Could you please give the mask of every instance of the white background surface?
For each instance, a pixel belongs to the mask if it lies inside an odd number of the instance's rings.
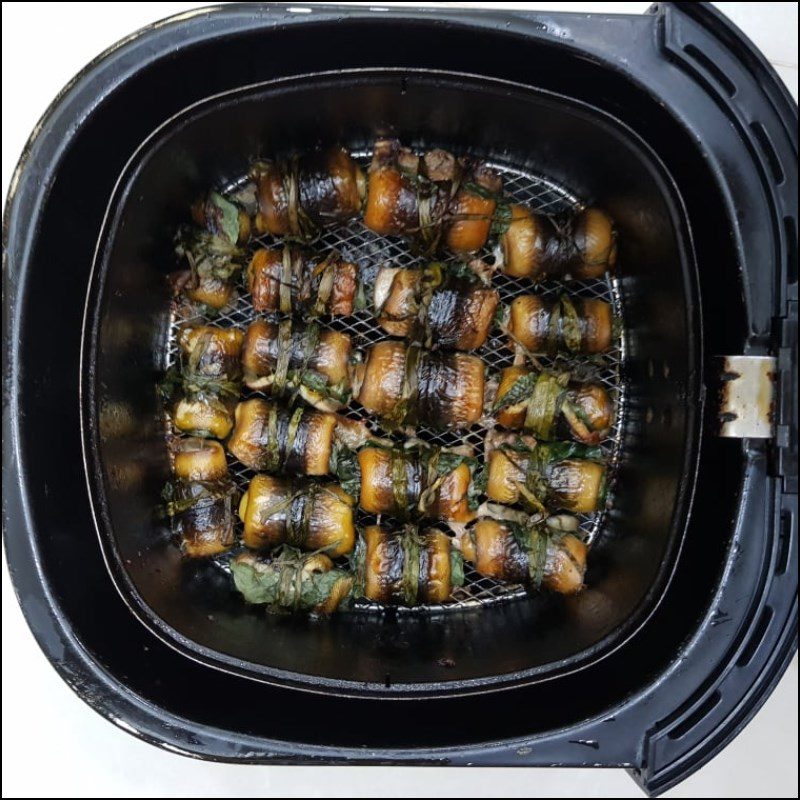
[[[3,724],[2,797],[127,797],[131,796],[218,797],[438,797],[466,796],[505,797],[641,797],[630,777],[620,770],[335,767],[283,767],[220,765],[190,760],[142,743],[102,719],[81,702],[58,677],[39,650],[21,615],[5,568],[2,575]],[[93,57],[124,36],[153,21],[207,3],[3,3],[2,51],[3,191],[5,195],[15,163],[34,124],[63,85]],[[797,797],[798,675],[796,658],[780,685],[747,729],[717,758],[666,797]],[[716,3],[738,23],[767,54],[797,98],[797,3]],[[507,3],[494,6],[639,13],[650,3]]]

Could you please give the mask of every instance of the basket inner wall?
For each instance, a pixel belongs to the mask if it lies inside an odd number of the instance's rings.
[[[634,141],[600,117],[538,92],[510,92],[438,78],[386,77],[308,80],[276,91],[243,93],[166,130],[154,140],[132,177],[116,215],[103,262],[105,284],[98,335],[97,388],[98,449],[104,472],[106,510],[114,546],[132,587],[149,611],[193,643],[262,669],[267,676],[290,672],[311,680],[400,686],[480,681],[529,670],[543,674],[576,661],[652,603],[674,556],[677,534],[673,527],[688,433],[686,419],[689,356],[684,269],[674,210],[657,172]],[[532,597],[482,608],[465,600],[448,613],[343,615],[327,621],[274,619],[244,607],[232,593],[226,574],[208,564],[185,565],[154,514],[161,486],[168,476],[160,407],[153,387],[165,365],[171,322],[164,274],[174,267],[170,236],[199,190],[228,183],[244,172],[249,157],[340,141],[363,152],[375,135],[387,132],[418,147],[430,144],[477,153],[504,168],[521,200],[539,185],[552,193],[554,202],[590,201],[610,210],[620,229],[620,274],[613,284],[575,286],[579,294],[602,293],[623,301],[625,361],[615,354],[606,379],[624,390],[624,413],[617,437],[606,444],[618,465],[613,503],[604,518],[583,521],[593,540],[586,592],[574,598]],[[501,593],[476,585],[477,600],[495,600]],[[247,317],[245,298],[236,309]]]

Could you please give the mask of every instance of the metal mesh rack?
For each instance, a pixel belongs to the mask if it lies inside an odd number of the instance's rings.
[[[613,349],[599,357],[543,356],[538,359],[546,367],[579,372],[582,378],[602,383],[616,398],[616,420],[610,435],[601,445],[608,464],[609,485],[613,488],[617,463],[620,455],[625,403],[622,370],[625,352],[624,328],[621,324],[622,334]],[[395,267],[420,268],[426,261],[412,252],[404,240],[378,236],[365,228],[359,219],[327,231],[314,246],[320,250],[337,249],[349,261],[363,265],[389,264]],[[581,202],[567,190],[544,177],[501,164],[490,164],[503,176],[505,193],[516,202],[525,204],[535,211],[554,213],[581,206]],[[464,586],[455,589],[448,604],[397,610],[402,613],[443,612],[506,601],[525,595],[523,587],[501,583],[478,574],[466,563]],[[536,286],[535,292],[546,295],[556,295],[565,291],[576,296],[599,298],[611,303],[617,316],[623,318],[619,283],[611,277],[576,283],[548,281]],[[389,337],[378,325],[370,311],[361,311],[347,317],[318,320],[324,327],[344,331],[351,336],[354,348],[363,348]],[[417,437],[444,447],[469,443],[482,456],[484,438],[490,429],[479,423],[467,431],[438,431],[424,427],[417,428]],[[503,335],[494,330],[484,346],[474,352],[484,360],[489,373],[510,365],[514,355]],[[256,317],[249,294],[242,291],[234,305],[210,321],[217,325],[247,327]],[[534,290],[530,281],[515,279],[496,273],[493,279],[502,303],[509,303],[514,297]],[[205,321],[202,316],[180,316],[176,313],[171,321],[166,356],[167,366],[173,364],[177,351],[177,331],[184,323]],[[608,514],[608,507],[602,512],[580,516],[580,532],[588,543],[594,542]],[[230,471],[240,489],[244,490],[255,473],[229,456]],[[368,419],[378,436],[389,436],[375,420],[359,407],[351,406],[339,412],[355,419]],[[360,601],[355,607],[357,611],[380,613],[381,605]],[[374,523],[376,518],[358,511],[356,522],[359,526]],[[481,256],[491,263],[495,255],[488,248]],[[356,155],[365,166],[369,163],[369,154]],[[219,562],[220,568],[228,568],[224,557]],[[394,520],[383,518],[388,527],[392,527]],[[259,394],[245,389],[244,396]]]

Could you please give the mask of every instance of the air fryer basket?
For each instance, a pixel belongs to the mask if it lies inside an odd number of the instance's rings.
[[[108,558],[139,616],[181,647],[227,668],[319,690],[326,686],[351,693],[454,692],[563,672],[608,651],[651,612],[671,571],[691,489],[701,399],[697,387],[699,334],[691,264],[683,248],[682,211],[655,156],[612,118],[563,98],[500,83],[441,73],[356,72],[283,81],[212,99],[165,125],[136,155],[111,201],[88,304],[84,403],[90,436],[88,470]],[[214,563],[192,564],[182,560],[154,515],[168,473],[163,431],[154,384],[164,366],[169,307],[165,273],[173,267],[172,234],[203,187],[246,173],[248,157],[338,141],[362,150],[377,134],[389,132],[416,144],[428,142],[476,152],[526,176],[519,189],[530,195],[537,172],[609,210],[619,226],[622,287],[632,324],[625,334],[633,379],[624,379],[631,412],[618,431],[627,444],[619,454],[609,441],[609,455],[621,461],[610,523],[596,533],[587,590],[574,598],[521,598],[513,614],[484,606],[495,589],[468,581],[484,607],[425,624],[401,614],[389,620],[347,614],[326,625],[309,619],[292,623],[251,611],[231,593],[229,581]],[[338,235],[349,257],[375,264],[377,246],[357,223]],[[500,338],[491,340],[481,355],[495,369],[511,362]],[[375,339],[376,329],[363,318],[351,326],[358,346]],[[444,444],[457,444],[461,434],[437,434],[422,427],[419,435]],[[599,377],[618,386],[618,353]],[[464,438],[479,447],[486,431],[477,426]],[[525,282],[505,282],[504,296],[524,290]],[[232,319],[253,319],[242,299]],[[604,280],[581,288],[608,294]],[[393,259],[408,258],[399,242],[394,243]],[[668,407],[669,426],[652,411]],[[487,653],[486,630],[493,644]]]
[[[758,52],[726,21],[704,4],[664,5],[648,16],[592,16],[313,9],[309,14],[233,5],[154,26],[103,56],[66,89],[31,140],[12,190],[5,218],[6,274],[4,434],[6,548],[22,606],[43,648],[68,682],[100,712],[150,741],[206,758],[253,761],[626,766],[651,793],[661,791],[701,765],[740,730],[777,681],[795,648],[796,610],[796,109]],[[253,681],[187,658],[139,623],[115,590],[100,556],[81,469],[79,378],[98,390],[82,404],[90,423],[95,399],[119,401],[100,405],[101,456],[108,475],[92,474],[101,529],[113,518],[117,547],[153,608],[197,640],[205,630],[186,594],[222,602],[205,575],[189,581],[174,617],[165,600],[179,595],[148,569],[148,549],[139,557],[120,504],[139,520],[165,474],[154,398],[142,390],[141,372],[156,380],[153,357],[166,337],[165,297],[152,290],[171,255],[163,249],[170,229],[195,189],[240,174],[244,156],[322,137],[366,147],[375,130],[382,91],[363,107],[376,115],[360,131],[351,120],[350,83],[337,106],[321,104],[326,125],[287,131],[285,120],[270,120],[274,141],[260,141],[259,114],[242,116],[229,133],[210,99],[183,130],[166,127],[151,145],[174,153],[139,205],[133,195],[118,198],[107,224],[88,310],[96,324],[86,341],[100,345],[91,374],[80,374],[81,320],[94,250],[109,196],[127,160],[157,127],[195,101],[275,78],[364,67],[401,69],[392,90],[425,93],[420,69],[480,75],[524,84],[502,96],[460,120],[449,104],[434,107],[424,120],[403,106],[381,109],[398,134],[415,142],[472,146],[527,174],[541,174],[583,199],[605,204],[625,228],[620,287],[627,330],[625,429],[615,504],[595,547],[590,582],[616,601],[586,613],[516,600],[479,611],[380,619],[272,622],[271,637],[291,665]],[[774,356],[777,382],[773,440],[718,439],[715,355]],[[334,677],[343,642],[354,673],[374,682],[360,698]],[[634,620],[602,659],[576,657],[624,619]],[[537,120],[512,111],[512,94],[525,106],[545,102],[550,91],[566,97]],[[375,695],[428,693],[422,715]],[[442,77],[442,91],[473,94],[492,82]],[[457,675],[430,662],[449,650],[469,657]],[[620,128],[608,115],[633,131],[619,139],[614,153],[638,151],[646,158],[614,159],[606,144]],[[321,694],[280,687],[275,682],[311,684],[316,673]],[[269,100],[290,106],[300,79]],[[591,120],[564,129],[556,120],[586,113]],[[649,238],[646,256],[664,260],[646,265],[636,232]],[[532,629],[546,648],[539,664],[533,654]],[[388,660],[393,665],[388,688],[376,665]],[[116,293],[135,301],[111,315]],[[124,269],[106,255],[136,256]],[[562,650],[548,635],[570,631]],[[624,194],[635,185],[639,202],[633,209]],[[147,160],[136,171],[125,178],[147,179]],[[529,143],[516,140],[519,126],[529,126]],[[193,139],[205,124],[214,136]],[[223,630],[235,616],[222,608]],[[636,626],[660,599],[647,624]],[[658,576],[655,553],[666,556]],[[136,419],[136,437],[124,431]]]

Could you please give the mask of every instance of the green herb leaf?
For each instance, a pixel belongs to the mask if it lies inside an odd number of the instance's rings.
[[[271,604],[277,601],[281,576],[281,570],[271,565],[253,560],[240,558],[235,558],[230,563],[231,572],[236,589],[243,595],[246,602],[254,604]]]
[[[534,452],[540,464],[548,464],[572,458],[587,460],[602,460],[603,456],[602,448],[598,446],[591,446],[576,442],[553,442],[549,443],[539,443],[536,447]]]
[[[270,561],[259,560],[250,554],[243,554],[230,562],[234,585],[248,603],[266,605],[274,609],[310,611],[326,601],[341,580],[351,580],[352,575],[340,569],[332,569],[325,572],[305,571],[304,567],[310,557],[292,548],[284,547],[276,558]]]
[[[336,443],[332,449],[330,467],[331,473],[335,475],[343,490],[357,501],[360,495],[361,481],[361,473],[359,461],[356,453]]]
[[[472,480],[468,489],[468,505],[470,510],[474,510],[479,507],[481,500],[481,496],[485,494],[488,481],[488,471],[486,463],[482,463],[480,468],[473,470]]]
[[[239,235],[239,211],[237,206],[220,194],[212,191],[209,195],[206,206],[206,216],[213,233],[223,236],[233,245],[237,243]]]
[[[424,543],[419,534],[416,527],[412,525],[406,526],[402,535],[402,546],[403,558],[401,584],[405,606],[416,606],[419,590],[420,568],[420,551]]]
[[[464,263],[453,263],[446,266],[446,273],[453,278],[465,281],[471,283],[475,283],[479,281],[479,277],[474,270]]]
[[[539,373],[532,372],[520,376],[506,393],[495,400],[492,409],[493,413],[505,408],[519,404],[530,398],[533,393],[539,378]]]
[[[580,352],[582,339],[581,330],[581,320],[576,307],[572,299],[563,294],[559,299],[558,304],[561,310],[560,316],[561,320],[561,337],[567,350],[574,353]]]
[[[478,196],[484,199],[488,199],[498,201],[502,200],[502,195],[492,191],[474,182],[469,181],[463,184],[463,188],[469,192]]]
[[[450,559],[451,575],[451,583],[452,587],[459,587],[464,585],[464,559],[462,553],[451,545]]]
[[[491,235],[499,237],[506,233],[511,223],[512,214],[510,205],[506,202],[499,202],[496,208],[490,231]]]
[[[545,440],[550,439],[556,419],[560,413],[563,399],[566,393],[565,387],[569,377],[567,373],[557,374],[543,372],[538,374],[536,382],[527,404],[526,415],[524,422],[524,428],[533,432],[537,437]]]

